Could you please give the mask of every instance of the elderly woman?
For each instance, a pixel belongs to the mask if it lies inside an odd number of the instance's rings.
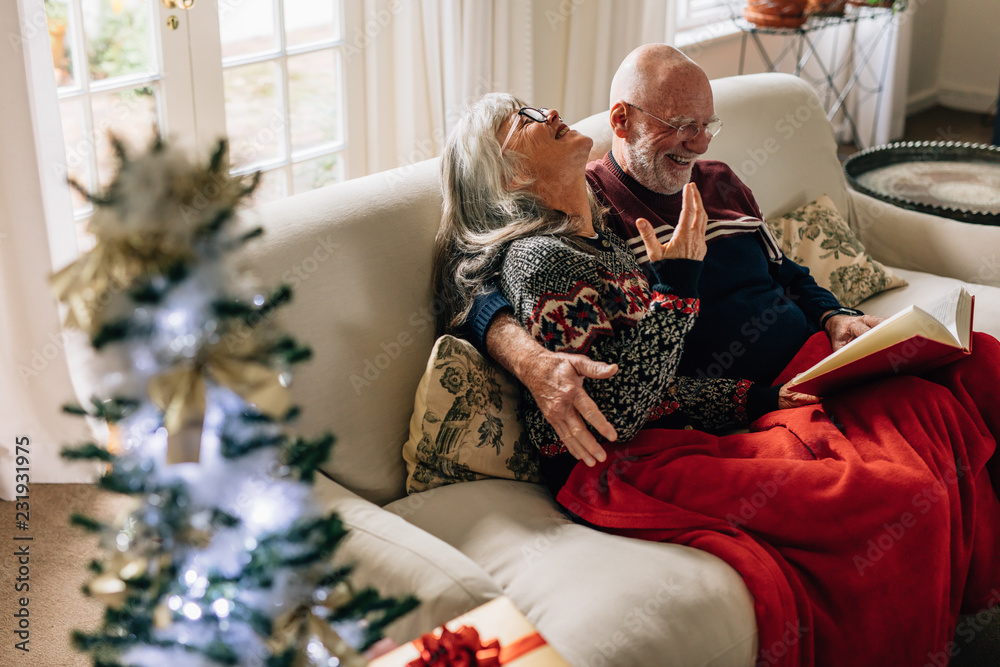
[[[959,611],[975,611],[997,603],[1000,578],[1000,505],[986,466],[997,446],[988,430],[940,385],[917,377],[892,378],[825,401],[744,380],[700,380],[675,376],[678,359],[699,307],[697,282],[705,245],[705,217],[698,192],[690,183],[684,191],[684,210],[671,242],[660,245],[647,224],[639,225],[656,280],[649,286],[624,243],[605,230],[584,173],[591,140],[562,124],[557,111],[531,108],[510,95],[490,94],[469,109],[454,130],[443,159],[444,214],[437,245],[435,286],[445,309],[442,325],[453,329],[467,317],[473,296],[488,283],[498,283],[528,331],[550,350],[582,353],[618,367],[611,378],[587,381],[587,390],[621,436],[607,460],[591,467],[575,461],[545,421],[529,393],[524,394],[524,420],[547,483],[559,503],[575,516],[611,533],[690,545],[717,555],[740,572],[754,596],[763,664],[922,665],[950,645]],[[719,435],[728,427],[749,425],[753,431]],[[815,360],[806,357],[795,361],[803,369]]]

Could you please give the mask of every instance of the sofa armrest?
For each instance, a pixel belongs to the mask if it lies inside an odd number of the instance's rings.
[[[500,589],[483,569],[455,548],[403,519],[360,497],[325,476],[318,475],[315,482],[316,500],[326,513],[337,512],[350,531],[335,554],[337,564],[353,564],[351,583],[358,587],[372,586],[385,596],[415,595],[421,602],[418,607],[386,628],[385,634],[401,645],[502,594]]]
[[[971,283],[1000,286],[1000,227],[965,223],[942,217],[912,211],[892,205],[856,191],[849,189],[852,227],[867,250],[875,259],[890,266],[954,278]]]

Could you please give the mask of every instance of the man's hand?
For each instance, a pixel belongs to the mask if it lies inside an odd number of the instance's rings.
[[[706,236],[707,218],[700,193],[694,183],[689,183],[684,187],[682,209],[678,223],[669,242],[663,245],[659,242],[649,221],[642,217],[636,221],[637,227],[645,246],[650,261],[680,258],[702,260],[707,252]]]
[[[619,367],[594,361],[583,355],[550,352],[535,340],[510,313],[499,313],[487,330],[485,343],[490,356],[518,378],[532,394],[544,416],[572,455],[589,466],[606,459],[606,454],[587,427],[588,422],[608,441],[614,441],[618,438],[615,430],[583,388],[583,378],[606,379],[615,374]]]
[[[779,409],[784,409],[798,407],[805,405],[817,403],[821,400],[819,397],[794,391],[788,389],[787,384],[782,386],[779,391],[778,404]]]
[[[833,350],[837,350],[883,321],[885,319],[869,315],[854,316],[850,315],[834,315],[827,320],[825,327]]]
[[[602,379],[609,378],[617,372],[618,367],[591,360],[586,356],[546,351],[519,377],[534,397],[544,417],[552,425],[562,442],[573,456],[589,466],[606,459],[606,453],[588,429],[584,420],[591,425],[609,441],[618,439],[615,430],[583,388],[583,378]]]

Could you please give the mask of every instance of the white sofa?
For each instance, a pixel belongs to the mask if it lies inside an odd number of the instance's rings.
[[[415,391],[433,342],[433,310],[430,286],[432,242],[440,217],[439,160],[432,160],[326,188],[254,209],[248,215],[267,229],[266,237],[247,252],[264,282],[290,282],[296,291],[294,302],[280,316],[285,327],[314,348],[313,360],[299,369],[292,389],[304,412],[300,429],[308,434],[330,429],[339,439],[318,490],[329,506],[343,513],[354,531],[342,553],[359,564],[357,580],[375,584],[385,593],[413,592],[424,601],[420,609],[391,627],[390,635],[403,642],[495,596],[506,594],[573,665],[753,665],[757,643],[751,596],[737,572],[712,555],[687,547],[633,540],[601,533],[568,520],[540,485],[491,479],[454,485],[406,497],[401,446],[406,439]],[[727,161],[755,193],[765,215],[781,214],[828,193],[876,258],[897,269],[910,286],[876,296],[859,306],[867,312],[886,316],[914,301],[929,300],[964,280],[977,296],[976,329],[1000,335],[1000,229],[963,224],[888,206],[849,190],[837,157],[833,132],[811,87],[790,75],[768,74],[714,80],[716,111],[726,124],[706,156]],[[598,114],[575,126],[596,138],[595,157],[611,146],[606,114]]]

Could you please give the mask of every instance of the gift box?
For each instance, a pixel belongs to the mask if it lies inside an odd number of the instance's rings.
[[[371,667],[570,667],[568,663],[552,648],[508,598],[501,596],[451,621],[429,633],[370,662]]]

